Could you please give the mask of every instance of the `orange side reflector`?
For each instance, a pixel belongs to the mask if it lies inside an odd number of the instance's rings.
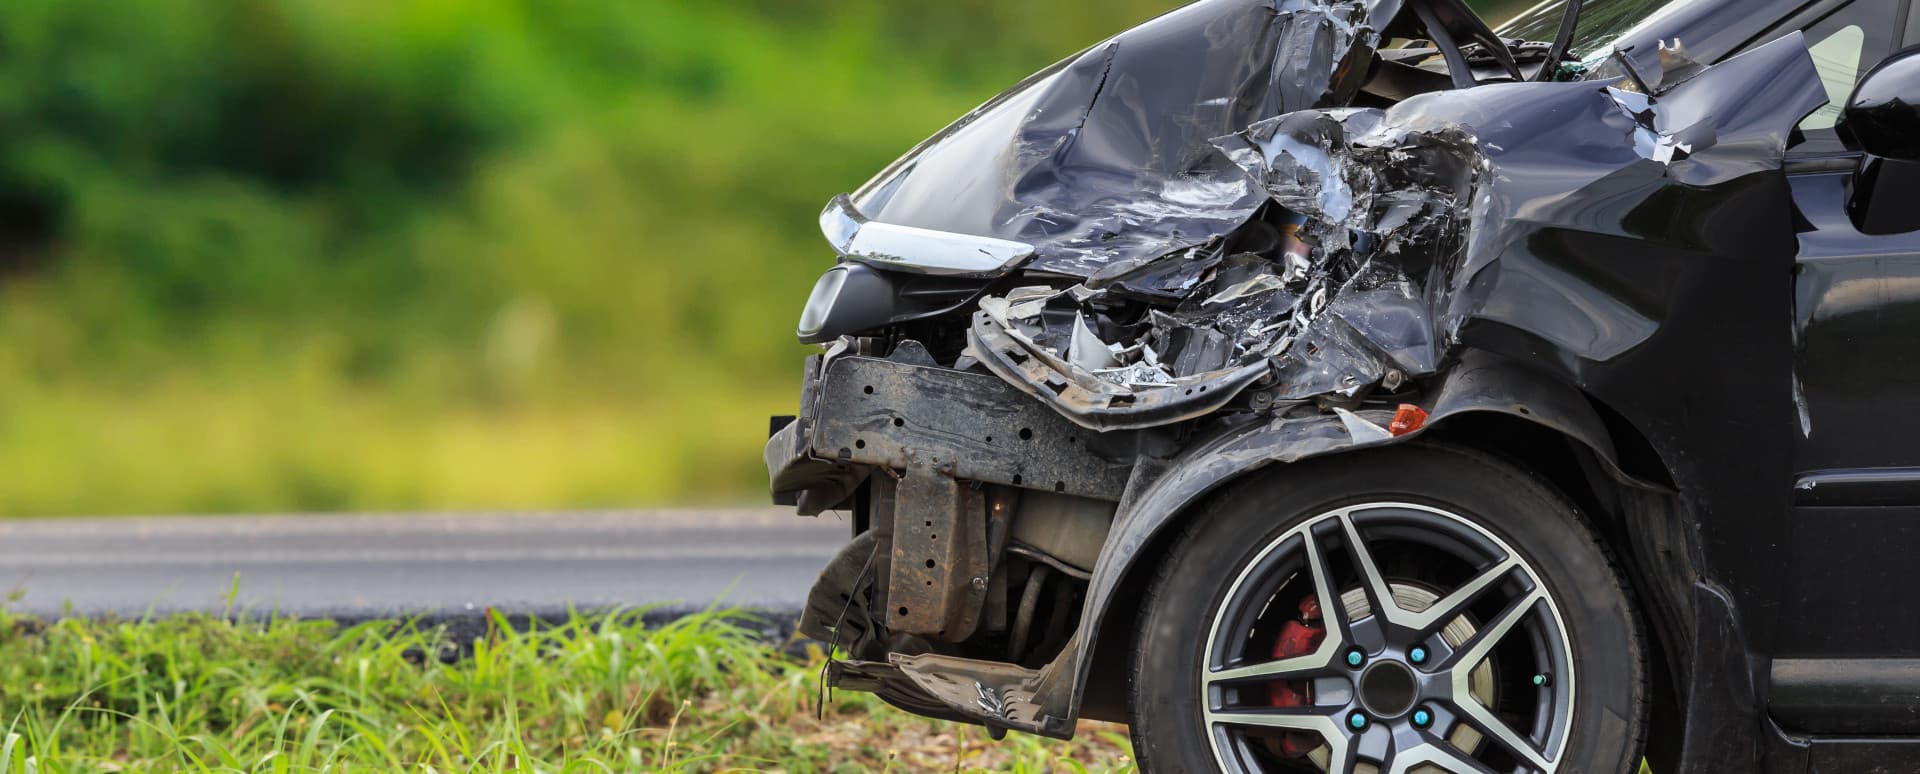
[[[1429,417],[1428,412],[1413,404],[1400,404],[1388,428],[1390,433],[1396,437],[1417,431],[1425,425]]]

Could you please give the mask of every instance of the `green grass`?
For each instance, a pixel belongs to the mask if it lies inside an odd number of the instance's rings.
[[[323,621],[181,617],[142,621],[38,620],[0,613],[0,774],[115,771],[196,772],[577,772],[778,770],[785,771],[1131,771],[1123,729],[1089,723],[1071,744],[1017,735],[993,744],[980,729],[910,717],[863,694],[839,692],[816,718],[819,653],[797,659],[767,644],[734,613],[714,612],[649,627],[631,612],[572,618],[562,623],[516,632],[495,615],[487,633],[470,643],[452,643],[444,631],[382,621],[343,628]],[[439,655],[465,644],[472,656],[444,664]]]

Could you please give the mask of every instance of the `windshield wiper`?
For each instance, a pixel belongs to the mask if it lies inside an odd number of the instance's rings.
[[[1558,32],[1546,55],[1545,63],[1534,77],[1535,81],[1546,81],[1554,79],[1561,68],[1559,64],[1563,62],[1570,50],[1584,3],[1579,0],[1568,0]]]

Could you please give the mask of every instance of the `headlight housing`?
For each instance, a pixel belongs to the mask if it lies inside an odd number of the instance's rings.
[[[803,344],[827,343],[845,335],[858,334],[898,324],[955,312],[977,299],[990,285],[988,280],[890,271],[851,261],[832,267],[817,281],[801,313],[796,335]]]
[[[845,335],[884,326],[893,320],[895,290],[890,282],[879,272],[862,264],[844,263],[829,269],[816,283],[802,311],[797,329],[798,338],[803,343],[823,343]]]
[[[800,339],[805,342],[819,334],[826,326],[834,305],[845,286],[846,272],[847,267],[843,265],[827,271],[816,283],[801,313],[797,331]]]

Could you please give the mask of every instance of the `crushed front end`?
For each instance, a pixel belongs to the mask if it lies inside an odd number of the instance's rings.
[[[854,539],[825,571],[811,593],[800,631],[842,649],[853,660],[834,663],[829,678],[837,686],[867,690],[921,714],[1057,735],[1066,734],[1025,704],[1036,668],[1054,658],[1073,634],[1088,579],[1144,442],[1139,433],[1102,434],[1075,425],[992,375],[942,366],[911,340],[882,352],[810,357],[801,415],[774,435],[766,454],[775,489],[792,494],[802,514],[838,507],[852,513]]]
[[[1673,305],[1655,289],[1625,286],[1587,245],[1624,240],[1662,255],[1757,256],[1791,243],[1791,234],[1704,230],[1665,238],[1633,220],[1683,194],[1705,210],[1769,193],[1791,125],[1823,100],[1803,44],[1791,39],[1705,69],[1665,45],[1579,62],[1566,57],[1578,4],[1553,42],[1501,40],[1457,0],[1201,0],[1044,70],[936,136],[821,215],[822,229],[842,258],[809,298],[799,335],[825,350],[807,361],[799,416],[778,420],[765,454],[775,498],[806,515],[849,512],[854,537],[813,588],[800,630],[846,654],[827,678],[923,715],[1059,737],[1071,736],[1088,689],[1088,652],[1130,562],[1175,513],[1227,479],[1262,465],[1404,441],[1451,417],[1488,411],[1549,427],[1614,463],[1603,420],[1583,397],[1581,366],[1615,359],[1659,335]]]

